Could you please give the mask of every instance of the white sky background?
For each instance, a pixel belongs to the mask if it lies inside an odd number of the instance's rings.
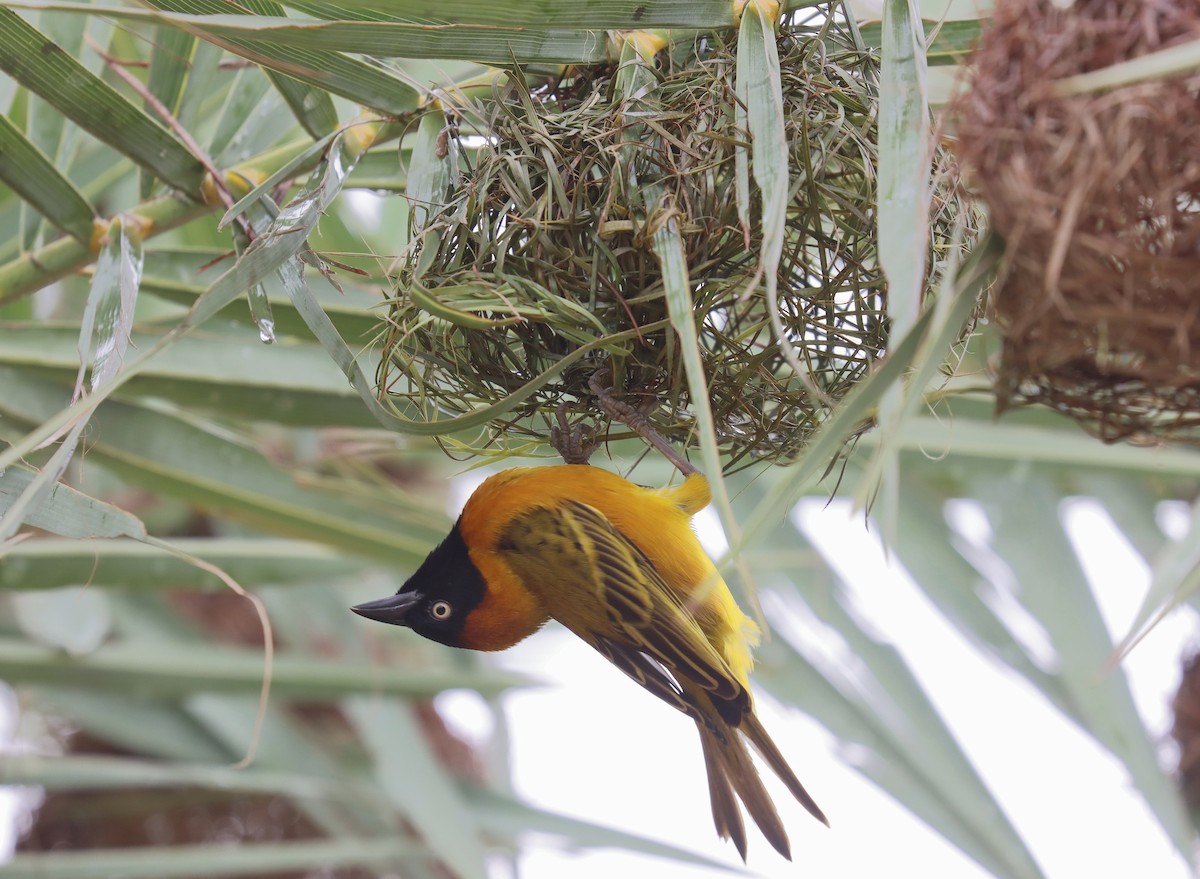
[[[901,569],[889,565],[878,544],[845,502],[804,501],[796,513],[801,527],[849,585],[856,609],[902,654],[1048,876],[1135,876],[1178,879],[1192,875],[1128,780],[1122,767],[1021,679],[979,654],[943,619]],[[712,826],[702,759],[692,722],[642,690],[572,635],[554,626],[497,657],[504,667],[550,681],[550,687],[516,693],[505,701],[511,723],[513,776],[517,793],[535,805],[686,848],[741,868],[735,848],[718,840]],[[763,773],[791,836],[794,864],[779,858],[748,820],[749,871],[767,877],[916,875],[970,879],[990,875],[842,762],[833,739],[818,724],[759,695],[757,704],[764,723],[833,824],[830,830],[815,823],[768,772]],[[1067,506],[1067,525],[1076,545],[1086,547],[1083,562],[1115,638],[1124,634],[1148,585],[1148,569],[1098,505],[1083,500]],[[1143,719],[1169,752],[1170,702],[1177,684],[1180,659],[1196,631],[1194,615],[1187,609],[1172,616],[1138,647],[1125,665]],[[532,840],[520,862],[522,879],[606,879],[622,873],[666,879],[698,879],[720,873],[619,851],[562,852],[549,840]],[[484,716],[470,695],[448,693],[438,704],[467,736],[485,736]],[[715,516],[701,520],[701,536],[721,538]],[[968,509],[960,516],[969,535],[973,525]]]

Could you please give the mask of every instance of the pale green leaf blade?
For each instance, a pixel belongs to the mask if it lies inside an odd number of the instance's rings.
[[[683,360],[704,466],[714,487],[719,510],[726,530],[736,534],[736,526],[729,505],[728,493],[724,488],[720,452],[698,337],[688,271],[678,221],[673,217],[656,229],[653,244],[663,275],[664,293],[672,326],[680,339],[680,356]]]
[[[766,285],[767,307],[776,343],[788,364],[815,396],[819,396],[811,383],[809,366],[800,361],[783,326],[778,300],[778,271],[786,233],[789,186],[790,153],[785,126],[781,74],[773,20],[766,13],[767,4],[750,3],[745,7],[738,33],[736,63],[736,92],[745,109],[745,121],[751,142],[750,167],[761,205],[759,266]]]
[[[229,588],[215,574],[138,540],[116,538],[100,541],[45,538],[34,541],[25,541],[9,548],[0,564],[0,590],[36,590],[83,584],[93,587],[115,587],[127,590],[197,589],[218,590]],[[319,543],[278,539],[208,538],[172,538],[171,545],[222,570],[245,588],[313,581],[328,584],[361,574],[365,563]]]
[[[948,260],[936,300],[926,306],[932,313],[931,329],[914,360],[911,372],[903,385],[892,389],[881,404],[877,431],[873,431],[872,442],[875,449],[855,499],[864,508],[870,507],[872,497],[877,495],[882,507],[883,531],[887,545],[895,545],[902,502],[900,495],[901,441],[905,425],[925,403],[927,395],[935,388],[938,372],[948,367],[956,346],[965,336],[981,300],[986,294],[1002,255],[1002,248],[997,238],[989,234],[976,243],[970,265],[960,268],[956,256]],[[956,249],[960,244],[957,233],[951,246]]]
[[[786,468],[772,484],[762,501],[748,518],[743,533],[743,540],[731,545],[730,556],[743,551],[746,545],[778,526],[792,507],[824,474],[834,463],[852,437],[861,432],[887,390],[903,379],[919,349],[932,313],[926,312],[899,345],[894,348],[882,366],[848,393],[812,437],[804,456],[799,462]]]
[[[203,323],[228,304],[233,297],[274,276],[287,263],[307,248],[308,238],[324,211],[334,200],[364,150],[347,146],[345,132],[339,132],[330,141],[303,187],[284,205],[280,208],[267,228],[262,230],[238,260],[237,264],[213,284],[197,302],[186,323],[189,328]],[[252,193],[238,205],[246,205],[254,197]],[[301,160],[299,155],[284,167]]]
[[[87,424],[86,419],[80,419],[58,442],[54,452],[32,476],[21,493],[7,498],[6,507],[0,519],[0,543],[11,539],[30,517],[45,505],[71,460]]]
[[[129,346],[144,260],[140,229],[119,218],[110,224],[103,241],[81,323],[78,346],[79,368],[75,386],[75,398],[82,392],[85,370],[90,370],[90,389],[93,393],[112,379],[124,363]]]
[[[227,763],[244,755],[248,746],[257,745],[254,767],[290,771],[300,766],[310,776],[333,779],[346,777],[352,770],[319,742],[305,734],[305,726],[290,709],[274,702],[261,714],[257,695],[221,695],[195,691],[179,702],[161,703],[159,715],[149,714],[148,719],[182,720],[217,745],[227,757],[219,761]],[[144,594],[134,597],[115,592],[110,595],[125,635],[152,648],[170,650],[173,645],[200,652],[209,646],[212,636],[194,628],[157,596]],[[394,830],[394,820],[389,812],[379,809],[375,800],[337,803],[308,799],[296,803],[318,827],[335,836],[358,836]],[[99,706],[89,722],[104,722],[110,734],[117,733],[124,742],[143,733]],[[69,716],[77,716],[76,699],[57,704]],[[160,750],[174,748],[174,742],[154,742]],[[182,714],[171,713],[177,704],[184,707]],[[196,755],[182,758],[193,761],[206,759]]]
[[[173,135],[103,81],[88,71],[9,8],[0,7],[0,68],[31,91],[36,93],[98,139],[110,145],[170,185],[186,193],[197,193],[204,172],[201,164]]]
[[[269,80],[282,97],[303,128],[316,140],[335,131],[338,125],[337,113],[329,92],[323,90],[313,83],[290,77],[276,70],[267,68],[265,72]],[[319,60],[310,57],[309,63]],[[373,72],[367,75],[374,77]]]
[[[1177,791],[1159,766],[1156,749],[1142,725],[1122,668],[1109,668],[1113,644],[1090,587],[1062,527],[1058,511],[1060,497],[1043,481],[1013,473],[997,477],[981,475],[972,480],[973,492],[981,499],[992,526],[992,546],[1008,565],[1020,592],[1015,596],[1046,631],[1056,651],[1060,679],[1089,731],[1127,767],[1130,776],[1174,843],[1186,857],[1193,836]]]
[[[712,490],[716,508],[729,539],[736,544],[739,540],[741,532],[731,506],[728,489],[725,483],[714,418],[709,401],[707,382],[701,356],[691,296],[691,286],[678,221],[672,217],[656,229],[653,244],[663,275],[664,291],[671,323],[680,339],[680,355],[683,360],[703,460]],[[738,559],[740,581],[745,588],[750,588],[751,581],[742,560]]]
[[[1200,40],[1192,39],[1186,42],[1145,54],[1067,78],[1057,84],[1055,92],[1064,97],[1114,89],[1149,80],[1161,79],[1191,72],[1200,67]]]
[[[212,110],[210,99],[224,90],[226,81],[221,66],[222,61],[228,60],[221,49],[202,40],[194,39],[194,47],[190,56],[184,90],[177,119],[180,125],[191,133],[196,134],[205,129],[211,119]],[[213,162],[217,168],[228,168],[230,163]],[[294,131],[286,134],[294,137]],[[215,158],[211,151],[208,156]],[[280,128],[280,135],[285,132]]]
[[[291,42],[258,38],[264,22],[273,22],[283,30],[302,29],[307,25],[281,16],[282,7],[269,0],[259,0],[244,6],[255,15],[229,15],[230,6],[212,0],[152,0],[151,5],[160,11],[155,17],[209,40],[226,49],[267,67],[272,81],[310,135],[317,139],[337,129],[338,119],[330,95],[336,94],[385,112],[397,114],[415,109],[419,97],[410,84],[377,64],[340,53],[349,52],[383,55],[362,44],[347,43],[333,50],[310,41]]]
[[[161,27],[155,29],[150,51],[149,69],[146,84],[151,96],[156,99],[174,119],[181,120],[183,100],[190,76],[197,60],[197,48],[200,42],[192,35],[174,28]],[[148,198],[154,190],[154,177],[142,172],[140,194],[142,199]],[[152,115],[155,111],[152,103],[148,98],[143,101],[146,111]],[[202,67],[201,77],[206,72]]]
[[[891,548],[913,579],[945,616],[980,648],[1017,671],[1066,713],[1071,713],[1074,707],[1060,681],[1032,660],[1026,648],[995,610],[998,603],[993,593],[995,587],[955,546],[955,539],[946,520],[945,498],[913,479],[911,471],[904,487],[904,515],[898,519],[896,541]]]
[[[459,25],[435,27],[390,21],[311,21],[264,15],[230,15],[227,8],[206,0],[156,0],[154,11],[120,7],[107,7],[104,14],[116,19],[171,24],[206,39],[235,54],[323,90],[364,104],[383,112],[399,114],[418,108],[418,93],[410,83],[381,66],[348,55],[356,52],[380,58],[460,60],[500,66],[513,63],[592,63],[609,61],[609,43],[605,33],[589,29]],[[95,10],[83,3],[14,0],[13,6],[82,13]],[[196,9],[204,9],[206,14],[193,14]]]
[[[35,694],[39,708],[63,718],[103,740],[131,752],[162,760],[227,765],[238,759],[239,755],[224,747],[178,705],[112,692],[38,686],[29,690]]]
[[[589,30],[459,26],[436,29],[391,22],[336,22],[314,23],[267,17],[238,22],[227,16],[206,16],[170,16],[168,20],[179,23],[241,55],[280,70],[289,70],[297,79],[326,87],[331,91],[385,112],[402,113],[416,108],[415,92],[403,81],[362,62],[357,62],[340,53],[361,52],[377,57],[394,58],[460,60],[500,66],[515,59],[521,63],[596,63],[608,60],[609,46],[604,34]],[[329,78],[320,77],[318,65],[325,59],[335,60]],[[392,88],[405,90],[398,95],[389,95],[379,87],[390,83]]]
[[[913,16],[912,0],[889,0],[885,3],[879,110],[878,230],[880,263],[888,282],[888,314],[894,334],[903,335],[914,322],[921,306],[929,232],[929,181],[931,162],[929,109],[925,91],[923,36]]]
[[[1187,531],[1180,539],[1166,542],[1159,531],[1156,547],[1151,557],[1151,581],[1128,632],[1123,636],[1117,648],[1117,654],[1122,656],[1131,649],[1162,619],[1183,602],[1195,596],[1200,587],[1200,551],[1197,544],[1200,539],[1200,517],[1196,514],[1200,506],[1200,501],[1194,501],[1190,506]]]
[[[90,388],[92,393],[110,383],[123,363],[133,319],[142,265],[142,251],[139,231],[130,232],[122,219],[111,222],[103,243],[81,321],[78,340],[78,367],[73,399],[83,398],[85,371],[90,367]],[[23,495],[13,501],[0,520],[0,541],[14,535],[31,511],[41,506],[72,460],[79,440],[88,425],[89,414],[85,414],[75,420]]]
[[[252,67],[239,71],[227,94],[209,148],[218,167],[228,167],[245,161],[277,140],[280,127],[274,114],[281,102],[277,95],[268,96],[271,83],[260,69]]]
[[[741,872],[738,867],[643,837],[612,829],[533,807],[492,790],[463,786],[463,795],[483,829],[491,834],[517,842],[522,835],[534,832],[556,837],[575,848],[617,848],[643,853],[677,862],[691,864],[714,870]]]
[[[778,698],[812,713],[844,742],[859,746],[853,753],[856,768],[943,834],[946,838],[996,875],[1039,879],[1043,875],[1022,840],[973,767],[896,649],[873,638],[856,618],[852,608],[828,576],[809,576],[792,581],[793,594],[780,593],[788,619],[809,619],[805,606],[838,635],[845,656],[840,659],[809,648],[801,637],[775,637],[760,648],[761,667],[754,677]]]
[[[0,181],[8,186],[44,217],[81,242],[90,245],[94,219],[94,213],[89,203],[74,185],[56,169],[53,163],[4,116],[0,114]]]
[[[326,284],[317,293],[319,304],[343,337],[358,342],[365,342],[379,332],[378,295],[354,286],[345,285],[339,294]],[[142,292],[190,308],[205,291],[202,285],[147,274],[143,277]],[[272,285],[268,285],[268,292],[277,335],[292,336],[307,340],[313,338],[306,324],[288,298]],[[215,316],[219,319],[227,319],[251,327],[253,323],[243,303],[233,302]],[[320,295],[323,291],[334,295]],[[171,355],[164,355],[165,362]]]
[[[257,698],[263,683],[264,664],[262,652],[207,644],[189,645],[176,642],[124,642],[105,644],[83,656],[71,657],[57,649],[10,637],[0,637],[0,675],[9,682],[89,689],[93,688],[149,696],[173,698],[195,693],[239,694]],[[525,677],[483,669],[465,670],[418,668],[390,668],[385,675],[373,664],[323,660],[277,652],[272,666],[271,691],[276,698],[335,699],[353,693],[429,698],[444,690],[463,688],[489,694],[532,683]],[[248,704],[251,719],[256,709],[253,700]]]
[[[0,763],[0,785],[34,785],[50,790],[93,790],[209,787],[225,792],[279,794],[297,798],[330,799],[363,796],[366,792],[354,785],[302,774],[195,763],[167,763],[124,757],[81,755],[56,756],[10,755]]]
[[[215,510],[276,533],[320,541],[397,565],[414,566],[443,535],[441,518],[425,503],[398,495],[388,510],[346,499],[332,493],[299,485],[290,473],[271,463],[262,452],[202,422],[135,405],[109,401],[103,411],[103,429],[93,436],[89,454],[131,482]],[[53,412],[56,399],[44,384],[25,376],[0,402],[0,411],[34,423]]]
[[[260,205],[274,216],[278,215],[278,209],[271,197],[271,193],[285,182],[293,179],[302,167],[313,167],[319,164],[334,140],[335,135],[327,135],[316,140],[294,154],[283,164],[234,203],[222,216],[218,224],[218,229],[222,229],[231,223],[233,219],[249,210],[253,205]],[[262,233],[262,229],[256,228],[256,232]]]
[[[486,879],[485,852],[478,824],[453,780],[432,751],[411,706],[386,701],[358,698],[345,701],[344,708],[371,756],[377,781],[386,796],[454,875],[467,879]]]
[[[774,482],[759,505],[748,519],[741,544],[735,541],[730,553],[740,552],[748,543],[777,526],[799,499],[836,461],[852,437],[858,436],[858,441],[881,442],[878,432],[864,431],[867,420],[873,417],[889,389],[901,382],[926,349],[928,332],[935,321],[933,309],[922,312],[909,332],[892,348],[883,364],[847,394],[813,436],[803,458],[783,471]],[[990,237],[980,243],[964,263],[960,276],[963,294],[956,307],[965,308],[982,277],[986,277],[998,256],[996,242]],[[953,319],[944,322],[939,332],[947,335],[954,326]],[[907,424],[918,419],[908,419]]]
[[[918,416],[906,420],[897,436],[890,438],[899,448],[916,453],[939,454],[945,452],[966,460],[1023,461],[1096,468],[1117,472],[1133,472],[1152,475],[1200,476],[1200,453],[1186,448],[1150,448],[1116,444],[1108,445],[1100,443],[1073,424],[1061,420],[1054,426],[1013,423],[1008,415],[1003,421],[965,417],[936,418],[928,416]],[[859,441],[863,446],[873,446],[881,440],[874,432],[864,434]],[[957,409],[958,400],[950,413]]]
[[[135,516],[59,483],[53,487],[45,501],[25,518],[26,524],[69,538],[122,537],[144,538],[146,532],[144,524]],[[38,473],[18,464],[0,470],[0,513],[7,511],[14,500],[22,495],[36,479]]]
[[[411,147],[411,157],[408,167],[406,190],[411,204],[409,215],[410,227],[400,240],[405,243],[417,239],[424,231],[430,217],[434,216],[444,205],[452,182],[449,149],[442,150],[439,146],[448,123],[444,115],[435,107],[421,116]]]
[[[110,633],[112,620],[107,599],[100,591],[80,586],[66,588],[14,594],[11,598],[15,619],[21,631],[37,642],[64,651],[70,655],[82,655],[96,649]],[[3,566],[11,564],[10,559]]]
[[[28,93],[27,115],[24,127],[26,135],[39,151],[51,161],[59,172],[69,176],[84,138],[78,127],[70,123],[62,113],[35,94]],[[88,22],[75,15],[46,12],[38,16],[37,23],[42,33],[74,58],[83,51],[83,41]],[[27,213],[23,211],[25,234],[20,243],[22,250],[31,250],[39,245],[47,230],[44,223],[32,222]]]
[[[376,18],[433,27],[445,25],[475,25],[538,29],[569,28],[600,30],[619,30],[665,28],[727,28],[736,25],[735,5],[727,0],[574,0],[570,2],[520,2],[516,0],[495,0],[489,3],[434,6],[423,0],[338,0],[331,2],[312,0],[290,0],[284,4],[319,18],[332,19]]]
[[[179,118],[182,104],[198,42],[194,36],[174,28],[161,27],[156,29],[152,46],[147,84],[152,95],[160,101],[174,117]]]
[[[118,876],[127,879],[192,879],[197,876],[216,877],[257,876],[295,871],[332,870],[366,867],[382,870],[394,869],[419,853],[417,847],[398,837],[359,839],[347,836],[328,840],[255,843],[160,846],[17,854],[0,871],[6,879],[108,879]]]
[[[276,71],[267,69],[267,75],[303,127],[316,140],[335,131],[340,123],[330,93],[323,88],[297,80]],[[247,0],[241,7],[259,16],[285,16],[283,7],[272,0]],[[178,0],[177,5],[173,7],[181,11],[191,10],[197,4]]]
[[[918,42],[919,11],[910,0],[887,0],[884,6],[878,130],[879,144],[877,209],[878,215],[878,260],[887,282],[886,310],[893,339],[906,333],[920,312],[925,291],[926,258],[929,229],[930,126],[925,88],[924,48]],[[885,442],[875,454],[876,479],[863,483],[862,492],[878,496],[878,512],[886,542],[893,543],[901,500],[898,452]],[[877,419],[883,437],[894,435],[904,418],[903,387],[896,386],[883,398]],[[870,500],[860,497],[859,502],[866,506]]]
[[[196,413],[205,412],[298,426],[375,426],[375,422],[339,372],[315,345],[294,343],[268,348],[258,343],[258,333],[247,332],[243,335],[213,333],[201,338],[185,337],[166,348],[122,388],[119,397],[168,399]],[[78,364],[68,329],[33,322],[3,325],[4,333],[0,340],[0,376],[17,384],[31,371],[66,386],[74,379]],[[131,343],[136,350],[147,350],[162,337],[148,333],[133,333]]]
[[[1094,497],[1100,501],[1118,529],[1149,565],[1166,547],[1168,538],[1156,520],[1157,507],[1163,493],[1140,479],[1111,474],[1083,472],[1076,477],[1083,495]]]
[[[926,50],[927,65],[954,65],[965,61],[978,38],[980,31],[980,21],[975,19],[954,21],[923,21]],[[875,48],[881,48],[884,39],[882,22],[870,22],[860,25],[860,31],[865,45]]]

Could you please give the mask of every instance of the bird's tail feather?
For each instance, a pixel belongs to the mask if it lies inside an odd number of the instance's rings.
[[[721,744],[712,733],[702,725],[698,725],[707,774],[713,819],[718,834],[721,839],[732,840],[743,860],[746,860],[747,846],[744,825],[739,807],[720,755]]]
[[[786,832],[745,745],[734,728],[726,727],[726,740],[721,742],[711,730],[700,727],[707,762],[711,756],[723,778],[723,790],[717,790],[710,767],[710,795],[714,795],[713,807],[718,833],[729,824],[716,817],[719,808],[723,816],[736,811],[736,804],[730,804],[729,787],[733,790],[770,844],[784,857],[790,859],[790,845]],[[736,823],[741,824],[740,814]]]
[[[797,778],[781,753],[755,715],[750,711],[743,719],[739,727],[759,754],[772,770],[785,784],[793,795],[811,815],[829,827],[829,822],[825,815]]]

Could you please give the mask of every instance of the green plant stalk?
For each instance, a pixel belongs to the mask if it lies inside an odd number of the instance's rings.
[[[27,253],[0,266],[0,306],[30,294],[56,281],[82,270],[95,261],[99,251],[70,237],[57,240],[35,251]],[[178,195],[167,195],[153,198],[123,213],[141,220],[147,238],[178,227],[197,218],[225,207],[217,203],[208,204],[191,200]],[[312,140],[304,138],[272,149],[231,169],[227,173],[271,174],[311,147]],[[381,127],[373,145],[400,137],[402,130],[400,125],[386,124]],[[295,169],[296,175],[310,171],[319,161],[319,154]]]
[[[27,253],[0,267],[0,305],[13,301],[78,271],[95,261],[98,255],[98,249],[68,236],[57,240],[35,251]],[[175,228],[209,211],[206,205],[174,195],[156,197],[125,213],[139,218],[152,234]]]

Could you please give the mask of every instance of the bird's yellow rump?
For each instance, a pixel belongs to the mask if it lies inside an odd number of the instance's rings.
[[[744,859],[747,842],[738,799],[779,853],[790,858],[788,837],[746,748],[747,740],[813,816],[828,823],[754,714],[748,679],[759,628],[739,608],[691,529],[690,518],[711,499],[705,476],[693,471],[681,485],[663,489],[645,488],[595,466],[573,465],[508,469],[489,478],[472,494],[454,528],[396,595],[354,607],[356,613],[371,619],[409,627],[425,637],[451,646],[481,650],[503,650],[528,636],[553,617],[641,685],[694,720],[700,733],[715,825],[721,838],[732,839]]]

